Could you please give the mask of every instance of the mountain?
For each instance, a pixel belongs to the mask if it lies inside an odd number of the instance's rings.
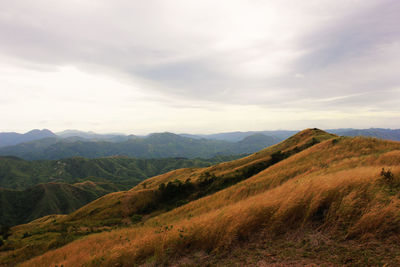
[[[119,142],[126,141],[130,139],[137,137],[133,135],[115,134],[98,134],[94,132],[91,131],[87,132],[76,130],[63,130],[65,131],[55,133],[57,136],[63,138],[68,138],[77,137],[81,139],[81,140],[92,141],[97,141],[102,140],[114,142]]]
[[[60,132],[58,137],[50,132],[35,130],[28,136],[47,137],[10,146],[0,147],[0,155],[7,156],[16,156],[28,160],[59,159],[79,156],[90,158],[106,157],[117,155],[141,158],[163,158],[167,157],[208,158],[218,155],[224,155],[248,153],[253,153],[263,148],[277,143],[296,133],[296,131],[287,131],[283,130],[271,131],[231,132],[206,135],[192,135],[184,134],[178,135],[171,133],[156,133],[143,137],[131,135],[107,134],[106,135],[72,130]],[[400,130],[373,128],[360,130],[354,129],[332,129],[327,132],[345,136],[368,136],[391,140],[400,140]],[[39,132],[45,132],[47,135],[39,135]]]
[[[50,131],[46,129],[40,130],[36,129],[28,132],[24,134],[21,134],[13,132],[4,132],[0,133],[0,147],[11,146],[21,143],[51,137],[56,137],[56,135]]]
[[[189,134],[179,134],[182,136],[195,139],[201,139],[201,138],[217,140],[222,140],[232,142],[238,142],[249,136],[262,134],[265,135],[273,137],[279,139],[279,141],[281,141],[285,139],[298,132],[299,131],[277,130],[275,131],[254,131],[242,132],[238,131],[234,132],[219,133],[213,134],[201,134],[197,135]]]
[[[95,182],[100,182],[113,183],[120,190],[130,188],[146,178],[180,168],[187,167],[200,167],[238,158],[239,156],[220,156],[209,159],[195,159],[175,158],[153,159],[139,159],[123,157],[114,157],[91,159],[86,159],[81,157],[77,157],[58,160],[27,161],[14,157],[0,157],[0,187],[19,190],[24,190],[41,183],[57,182],[73,184],[89,180]]]
[[[108,193],[118,191],[118,187],[109,183],[95,183],[88,181],[76,184],[56,183],[49,183],[37,185],[31,188],[21,191],[0,188],[0,225],[14,225],[28,222],[46,215],[53,214],[65,214],[70,213],[90,202]]]
[[[201,134],[196,135],[190,134],[181,134],[181,136],[197,139],[205,138],[206,139],[222,140],[227,141],[236,142],[240,141],[249,136],[256,134],[262,134],[273,137],[277,138],[281,141],[298,132],[297,131],[281,130],[276,130],[274,131],[260,131],[238,132],[233,132],[210,134],[203,135]],[[330,129],[326,130],[327,132],[343,136],[363,136],[374,137],[389,140],[400,141],[400,129],[389,129],[377,128],[363,129],[343,128],[341,129]]]
[[[255,138],[249,143],[251,139],[245,140],[238,143],[218,140],[198,139],[189,138],[170,133],[157,133],[144,137],[138,137],[120,142],[98,141],[88,141],[77,139],[79,137],[68,137],[76,139],[71,140],[55,138],[48,138],[7,147],[0,148],[0,155],[7,156],[14,156],[29,160],[58,159],[67,158],[77,156],[88,158],[92,158],[105,157],[117,155],[141,158],[166,158],[170,157],[201,158],[210,158],[219,155],[241,154],[246,153],[252,153],[261,149],[268,145],[272,145],[279,141],[279,139],[266,137],[262,138],[258,137],[259,143],[253,142],[258,138]]]
[[[400,143],[362,137],[340,137],[315,129],[307,129],[278,144],[241,159],[204,168],[192,168],[176,170],[144,181],[130,190],[105,195],[69,215],[56,215],[39,219],[30,223],[2,230],[3,236],[7,237],[1,249],[0,261],[3,265],[38,266],[125,266],[143,265],[160,266],[200,266],[207,265],[230,266],[246,265],[255,266],[321,265],[330,266],[398,266],[400,262],[398,255],[400,232],[400,178]]]
[[[368,129],[342,129],[328,130],[328,131],[339,135],[348,136],[359,136],[374,137],[382,139],[398,141],[400,141],[400,129],[389,129],[375,128],[372,128]]]
[[[231,152],[230,154],[250,153],[254,153],[254,152],[266,147],[276,144],[282,140],[279,138],[266,135],[262,134],[253,134],[244,138],[236,143],[230,151]]]

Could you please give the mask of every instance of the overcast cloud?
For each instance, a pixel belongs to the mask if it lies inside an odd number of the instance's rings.
[[[32,128],[47,128],[56,131],[72,128],[102,132],[144,133],[162,131],[204,133],[239,130],[298,129],[309,127],[331,128],[346,127],[362,128],[375,127],[400,128],[400,2],[379,0],[251,1],[195,1],[187,0],[149,1],[97,0],[78,1],[38,0],[10,1],[0,0],[0,131],[26,131]]]

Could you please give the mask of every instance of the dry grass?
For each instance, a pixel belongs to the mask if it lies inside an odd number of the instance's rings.
[[[388,237],[398,237],[400,233],[400,203],[399,199],[400,153],[400,143],[366,138],[339,138],[325,141],[276,164],[252,177],[233,186],[170,211],[156,216],[137,226],[89,236],[26,262],[20,266],[53,266],[57,264],[67,266],[129,266],[148,262],[159,263],[175,261],[185,255],[191,255],[199,251],[207,253],[221,254],[260,235],[276,238],[301,229],[312,229],[321,231],[330,236],[336,236],[338,240],[356,239],[361,243],[366,239],[374,239],[381,240]],[[240,164],[247,164],[279,149],[298,145],[313,136],[308,132],[301,133],[308,138],[292,140],[269,149],[268,154],[264,151],[241,160]],[[200,172],[199,170],[182,170],[150,180],[147,186],[153,187],[159,183],[158,179],[164,182],[174,178],[182,179]],[[395,179],[393,184],[384,183],[379,173],[383,166],[393,172]],[[239,163],[235,161],[207,169],[207,171],[223,172],[230,168],[237,168]],[[131,194],[150,191],[134,189]]]

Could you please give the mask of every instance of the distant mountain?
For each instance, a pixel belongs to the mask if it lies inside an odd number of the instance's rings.
[[[65,131],[55,133],[57,136],[63,138],[79,138],[94,141],[104,140],[108,141],[119,142],[125,141],[136,137],[133,135],[115,134],[100,134],[90,131],[88,132],[76,130],[63,130]]]
[[[249,153],[253,153],[263,148],[265,148],[273,145],[281,141],[281,139],[276,137],[269,136],[262,134],[254,134],[246,137],[240,141],[236,143],[230,151],[232,154]]]
[[[92,158],[105,157],[117,155],[139,158],[167,158],[172,157],[199,158],[210,158],[219,155],[224,155],[248,153],[254,152],[276,143],[280,140],[278,138],[266,137],[258,143],[251,139],[238,143],[219,140],[205,139],[193,139],[170,133],[155,133],[148,136],[132,138],[128,140],[120,142],[100,141],[88,141],[79,139],[73,140],[68,140],[56,138],[49,138],[16,145],[7,147],[0,148],[0,155],[7,156],[14,156],[29,160],[50,159],[58,159],[79,156],[87,158]],[[77,137],[68,137],[72,139]]]
[[[389,140],[400,141],[400,129],[391,129],[375,128],[372,128],[368,129],[340,129],[328,130],[328,132],[344,136],[361,136],[372,137]]]
[[[62,132],[57,136],[47,130],[34,130],[24,135],[25,139],[19,139],[18,144],[0,147],[0,155],[6,156],[10,155],[30,160],[47,159],[58,159],[79,156],[90,158],[104,157],[118,155],[140,158],[158,158],[179,157],[194,158],[198,157],[209,158],[218,155],[223,155],[247,153],[252,153],[279,142],[296,133],[296,131],[288,131],[284,130],[270,131],[232,132],[206,135],[199,135],[164,133],[155,133],[147,136],[123,135],[113,134],[105,135],[88,132],[69,130]],[[345,136],[366,136],[384,139],[400,141],[400,130],[375,128],[367,129],[331,129],[327,132]],[[3,138],[1,142],[6,143],[8,139]],[[3,133],[2,136],[9,136],[10,133]],[[18,141],[14,137],[14,143]],[[33,139],[29,141],[20,141]]]
[[[0,133],[0,147],[10,146],[25,142],[51,137],[56,137],[56,135],[49,130],[45,129],[41,130],[35,129],[23,134],[12,132],[6,132]]]
[[[238,142],[249,136],[261,134],[273,137],[279,139],[279,141],[281,141],[289,137],[298,132],[298,131],[281,130],[278,130],[274,131],[258,131],[238,132],[240,131],[232,132],[221,133],[211,134],[200,134],[196,135],[192,134],[179,134],[182,136],[190,138],[199,139],[203,138],[206,139],[222,140],[227,141],[234,142]]]
[[[233,132],[210,134],[206,135],[200,134],[196,135],[192,134],[179,134],[182,136],[197,139],[205,138],[206,139],[223,140],[227,141],[236,142],[240,141],[249,136],[256,134],[262,134],[278,138],[281,141],[296,133],[298,131],[280,130],[274,131],[260,131],[238,132]],[[343,128],[338,129],[330,129],[326,130],[327,132],[339,135],[346,136],[361,136],[374,137],[389,140],[400,141],[400,129],[393,129],[375,128],[365,129]]]

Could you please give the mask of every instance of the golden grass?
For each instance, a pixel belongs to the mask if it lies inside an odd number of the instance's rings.
[[[325,141],[276,164],[252,177],[233,186],[150,219],[138,226],[92,235],[25,262],[20,266],[53,266],[57,264],[67,266],[117,266],[130,266],[148,261],[160,261],[197,251],[216,252],[225,251],[261,233],[273,236],[283,234],[302,227],[313,227],[327,233],[345,238],[362,238],[367,235],[379,238],[400,234],[400,203],[399,199],[400,151],[400,143],[366,138],[338,138]],[[152,179],[150,184],[156,185],[158,178],[165,182],[176,177],[184,180],[186,173],[192,175],[200,170],[182,170]],[[380,176],[382,166],[394,173],[396,181],[390,185],[384,182]],[[230,162],[222,166],[234,168],[238,162]],[[252,160],[251,156],[241,160],[242,165]],[[131,194],[151,191],[134,189]],[[223,171],[220,164],[210,169]],[[112,196],[119,200],[118,194]]]
[[[324,183],[312,180],[297,183],[293,181],[264,193],[222,208],[205,213],[200,216],[184,219],[174,222],[158,222],[161,226],[148,226],[158,221],[147,222],[143,227],[115,231],[111,233],[93,235],[87,238],[75,242],[55,251],[49,252],[21,266],[48,266],[56,264],[63,264],[67,266],[79,266],[84,262],[91,266],[95,266],[101,261],[103,266],[114,266],[115,262],[128,266],[131,262],[139,261],[155,255],[160,259],[169,255],[197,250],[216,251],[229,248],[236,242],[247,239],[257,231],[269,231],[273,234],[284,232],[291,228],[300,227],[310,222],[319,208],[325,205],[335,206],[335,210],[327,206],[328,219],[323,225],[328,229],[341,227],[345,224],[351,223],[351,228],[356,228],[359,224],[363,225],[366,217],[373,216],[379,221],[386,221],[388,213],[376,214],[377,207],[382,204],[382,200],[377,196],[373,194],[377,178],[371,175],[371,169],[365,168],[352,172],[344,172],[337,176],[333,175],[325,177]],[[360,209],[365,210],[361,219],[348,217],[357,215]],[[368,233],[380,234],[379,228],[368,228]],[[392,213],[393,207],[387,207]]]

